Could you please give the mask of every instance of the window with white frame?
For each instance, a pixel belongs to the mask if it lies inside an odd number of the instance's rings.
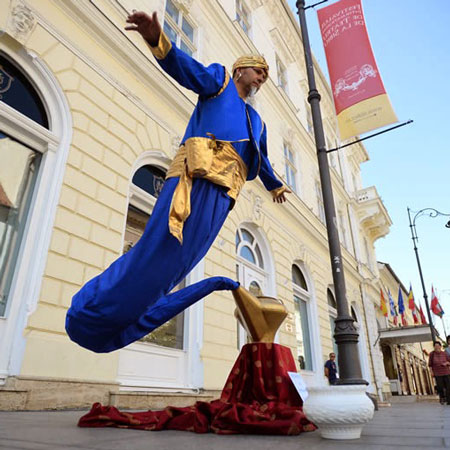
[[[341,177],[342,177],[342,173],[340,163],[338,152],[339,151],[337,151],[329,153],[329,162],[332,168],[336,170],[337,174]]]
[[[139,167],[133,176],[130,188],[130,201],[127,216],[123,252],[125,253],[131,249],[137,242],[143,234],[147,223],[156,200],[160,193],[164,183],[165,177],[165,171],[162,167],[158,167],[148,164]],[[147,335],[140,339],[140,342],[155,344],[163,347],[167,347],[177,349],[183,349],[184,343],[184,327],[185,317],[184,312],[182,312]],[[183,280],[174,290],[180,289],[186,285]]]
[[[19,133],[17,135],[13,133],[7,134],[0,130],[0,275],[0,317],[6,315],[7,305],[9,299],[12,282],[16,269],[19,253],[30,211],[30,206],[37,180],[42,157],[42,153],[32,146],[23,143]],[[0,54],[0,102],[31,119],[38,128],[49,128],[48,120],[44,105],[36,90],[18,66]]]
[[[46,264],[60,192],[72,135],[72,124],[69,106],[60,85],[45,63],[37,56],[28,52],[15,41],[0,38],[0,152],[0,181],[3,187],[0,226],[0,292],[1,296],[0,343],[0,385],[4,383],[7,377],[20,371],[23,361],[23,342],[24,330],[32,313],[36,310]],[[57,253],[61,249],[52,248]]]
[[[262,247],[263,243],[256,233],[249,228],[242,226],[237,229],[235,239],[237,262],[236,271],[237,269],[237,278],[240,284],[256,296],[268,295],[269,285],[269,274],[267,270],[268,263],[266,254],[266,260],[265,260]],[[240,349],[244,344],[248,342],[248,337],[243,328],[238,321],[237,332],[237,348]]]
[[[236,251],[238,256],[242,258],[263,270],[264,270],[264,262],[260,247],[258,242],[254,236],[251,232],[244,228],[239,228],[236,233]]]
[[[308,304],[310,300],[310,295],[305,277],[299,267],[295,263],[292,267],[292,278],[294,298],[294,304],[295,310],[294,314],[297,350],[297,357],[299,364],[301,370],[313,370],[312,359],[312,348],[310,327],[308,309]]]
[[[326,221],[325,216],[323,197],[320,181],[317,180],[315,184],[316,197],[318,205],[318,216],[321,222],[325,224]]]
[[[276,56],[276,63],[278,82],[278,86],[281,87],[286,94],[288,93],[288,85],[287,72],[286,68],[278,56],[277,54]]]
[[[248,36],[250,36],[251,22],[250,12],[246,4],[245,5],[245,0],[236,0],[236,19],[239,24],[243,30],[247,35]]]
[[[344,213],[342,210],[338,212],[338,219],[340,227],[342,244],[344,245],[346,249],[350,251],[351,247],[350,242],[347,225],[347,221]]]
[[[336,355],[336,359],[338,359],[338,348],[334,338],[335,324],[335,320],[337,316],[337,304],[333,294],[331,290],[328,287],[327,292],[327,299],[329,315],[330,326],[331,334],[331,338],[332,342],[333,350]]]
[[[307,125],[307,130],[309,134],[313,135],[314,133],[313,122],[311,108],[309,102],[305,101],[305,106]]]
[[[283,144],[284,149],[285,171],[286,181],[287,185],[291,187],[293,191],[299,194],[297,187],[297,168],[295,155],[294,153],[287,143]]]
[[[196,52],[195,37],[195,28],[180,8],[178,8],[176,2],[171,0],[167,0],[166,5],[164,25],[164,31],[171,41],[175,42],[180,49],[191,56]]]

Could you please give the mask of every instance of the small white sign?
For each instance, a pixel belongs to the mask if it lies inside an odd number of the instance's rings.
[[[300,374],[301,373],[293,372],[288,372],[288,374],[296,389],[303,401],[306,401],[309,395],[304,381]]]

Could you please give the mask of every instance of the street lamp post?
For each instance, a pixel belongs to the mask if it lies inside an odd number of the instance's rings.
[[[338,316],[335,320],[334,337],[339,351],[339,369],[340,377],[337,385],[324,385],[312,386],[308,387],[309,395],[302,406],[306,416],[318,426],[322,437],[329,439],[358,439],[361,435],[362,428],[373,417],[374,405],[365,393],[367,382],[362,377],[358,348],[358,339],[359,335],[353,319],[349,313],[349,307],[346,295],[344,272],[341,253],[328,159],[320,107],[320,95],[316,87],[313,64],[305,15],[305,0],[298,0],[296,3],[302,37],[309,88],[308,98],[311,108],[316,148],[324,206],[332,274],[335,291]]]
[[[411,211],[409,207],[407,209],[412,238],[421,282],[423,291],[423,296],[427,312],[429,323],[432,339],[434,343],[436,339],[436,335],[434,327],[432,323],[432,318],[427,295],[422,271],[418,252],[417,243],[418,239],[415,222],[417,218],[423,215],[428,215],[433,218],[439,216],[445,216],[450,217],[450,214],[442,213],[433,208],[425,208],[419,211],[414,215],[413,219],[411,219]],[[450,219],[445,226],[450,229]]]
[[[358,348],[358,332],[354,324],[354,320],[349,313],[349,308],[346,296],[345,282],[335,209],[324,133],[320,105],[320,95],[316,87],[313,63],[305,15],[305,0],[297,0],[296,5],[301,29],[309,87],[308,100],[311,106],[314,132],[322,190],[328,238],[333,280],[335,290],[338,316],[335,320],[335,331],[334,335],[339,355],[339,384],[368,384],[362,377]]]

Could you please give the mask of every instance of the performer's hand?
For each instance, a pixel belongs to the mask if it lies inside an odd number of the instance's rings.
[[[289,194],[293,192],[292,191],[288,189],[286,189],[283,191],[277,196],[273,198],[273,201],[281,204],[288,200],[287,199],[285,195],[285,194]]]
[[[138,11],[133,10],[132,14],[128,16],[126,22],[133,25],[125,26],[125,30],[130,31],[135,31],[139,32],[142,36],[150,45],[154,47],[158,45],[159,38],[161,33],[161,26],[158,19],[156,11],[150,16],[144,12]]]

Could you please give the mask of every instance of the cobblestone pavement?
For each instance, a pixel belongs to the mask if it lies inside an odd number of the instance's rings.
[[[358,440],[335,441],[322,439],[318,431],[291,437],[246,435],[220,436],[212,434],[200,435],[188,432],[172,431],[153,432],[136,430],[103,428],[91,429],[76,427],[77,420],[85,411],[0,412],[0,450],[58,450],[62,449],[85,450],[213,450],[251,450],[255,449],[262,450],[301,450],[341,449],[358,450],[421,449],[450,448],[450,406],[444,406],[437,403],[418,402],[405,404],[395,404],[390,407],[384,407],[375,413],[374,419],[364,428],[362,437]]]

